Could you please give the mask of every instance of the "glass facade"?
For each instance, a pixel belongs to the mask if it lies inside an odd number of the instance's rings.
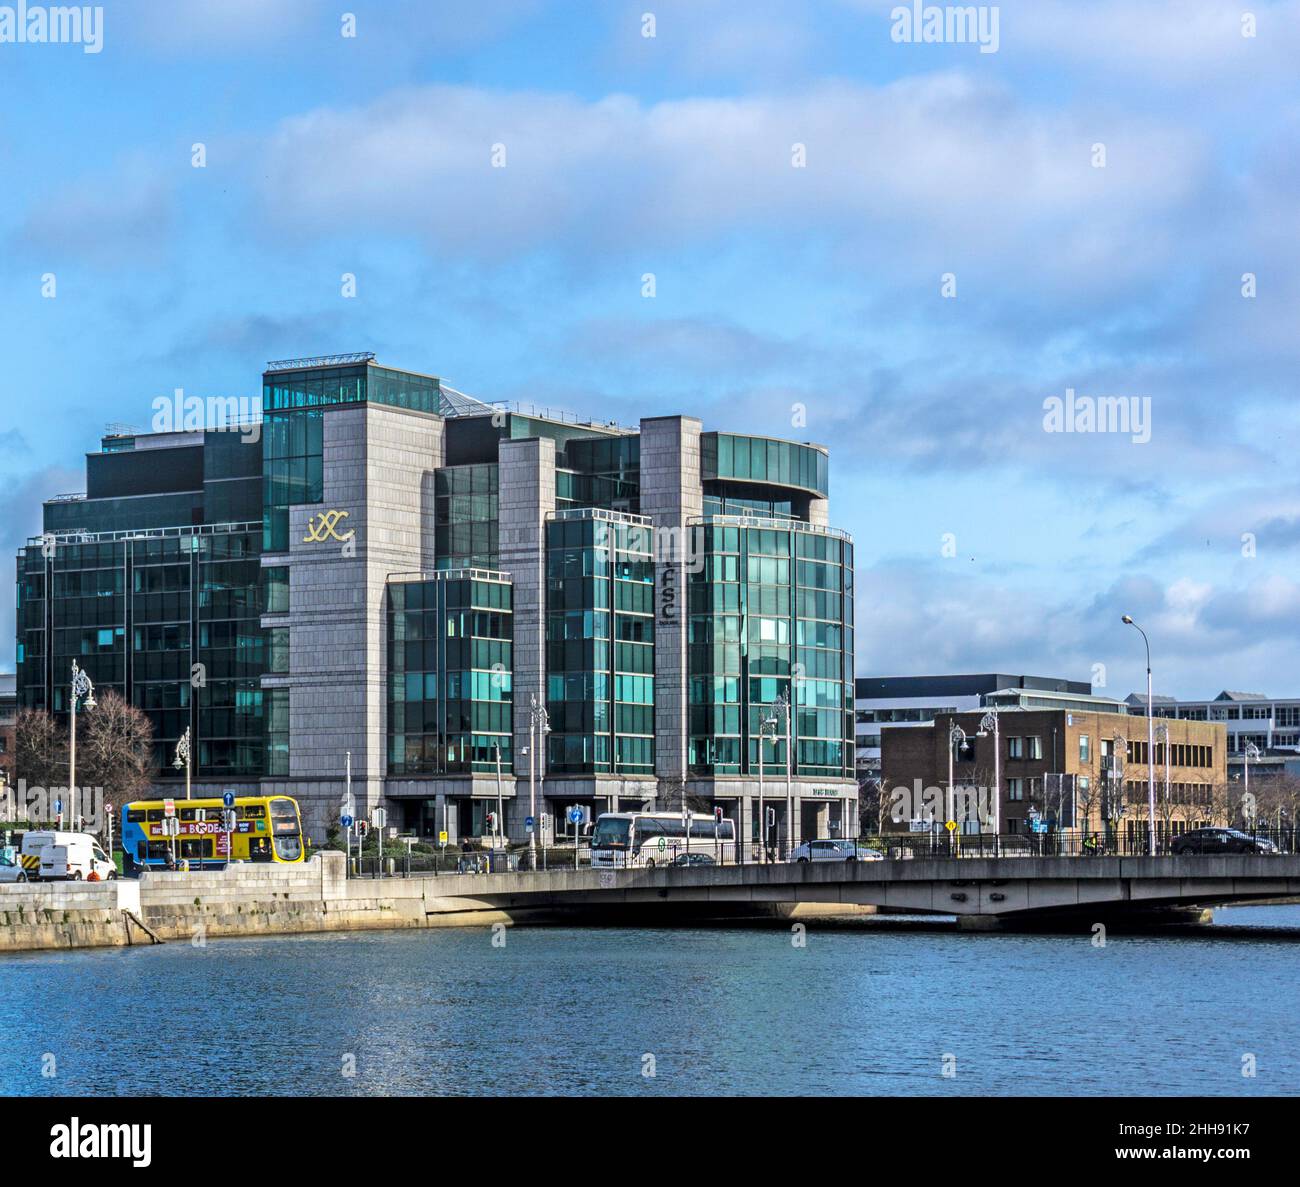
[[[367,402],[437,414],[441,412],[441,387],[436,378],[383,367],[373,364],[354,365],[265,372],[263,376],[263,412],[290,411]]]
[[[468,568],[496,569],[498,562],[498,502],[499,468],[495,462],[440,468],[434,475],[435,505],[435,539],[436,567],[441,570]]]
[[[289,552],[289,506],[296,504],[319,504],[323,497],[323,412],[317,408],[296,412],[271,413],[266,415],[263,430],[263,551],[273,553]]]
[[[498,747],[502,771],[512,770],[512,682],[513,590],[508,578],[484,571],[457,570],[432,579],[389,583],[388,592],[388,772],[392,775],[436,775],[495,771]]]
[[[28,546],[19,557],[18,624],[21,657],[18,680],[23,705],[66,714],[71,663],[75,658],[101,692],[112,689],[146,713],[154,728],[155,761],[167,776],[177,741],[188,727],[193,731],[195,774],[261,775],[262,769],[262,705],[259,679],[265,660],[260,617],[260,532],[255,526],[216,526],[56,541],[48,556],[39,543]]]
[[[695,527],[698,567],[688,576],[689,770],[693,775],[757,775],[761,722],[772,715],[771,705],[795,684],[795,773],[801,776],[847,778],[853,777],[853,545],[841,534],[771,521],[772,526],[756,526],[741,520],[712,518]],[[782,774],[787,766],[785,737],[764,746],[765,773]]]
[[[763,483],[800,488],[825,496],[828,492],[828,455],[824,449],[789,441],[716,432],[706,432],[701,435],[701,474],[704,481],[720,479]]]
[[[552,733],[548,737],[547,770],[557,774],[654,774],[654,568],[652,558],[652,530],[647,521],[598,510],[559,512],[546,523],[546,608],[547,706]]]
[[[638,434],[618,437],[587,437],[567,441],[562,454],[557,454],[556,501],[557,509],[596,508],[635,513],[640,511],[640,439]]]

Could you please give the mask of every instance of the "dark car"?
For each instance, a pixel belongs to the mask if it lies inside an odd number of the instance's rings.
[[[1273,842],[1261,837],[1254,837],[1237,829],[1227,828],[1203,828],[1190,831],[1173,838],[1171,847],[1174,854],[1179,855],[1240,854],[1275,854],[1280,851]]]
[[[673,860],[672,865],[680,867],[685,866],[710,866],[716,864],[714,856],[701,852],[679,853]]]

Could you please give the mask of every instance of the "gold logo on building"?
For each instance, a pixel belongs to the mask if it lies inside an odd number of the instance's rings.
[[[324,542],[331,539],[344,543],[354,538],[356,530],[350,530],[342,536],[336,531],[338,523],[349,516],[349,512],[345,510],[324,511],[308,520],[307,526],[308,534],[302,538],[304,543]]]

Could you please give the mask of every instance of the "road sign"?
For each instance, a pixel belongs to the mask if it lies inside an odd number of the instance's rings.
[[[105,809],[106,813],[113,813],[113,804],[110,802],[105,802]]]
[[[346,829],[351,828],[354,822],[354,818],[350,815],[344,814],[340,818],[340,826]]]
[[[569,809],[567,816],[569,822],[576,825],[582,821],[583,817],[583,811],[579,808],[575,806]]]
[[[164,799],[164,818],[173,818],[175,815],[175,801],[172,799]]]
[[[957,826],[956,821],[952,820],[948,820],[945,825],[945,828],[950,832],[956,831]]]
[[[372,814],[374,826],[379,829],[383,829],[386,824],[387,814],[385,809],[381,807],[377,807]]]
[[[445,830],[440,830],[438,835],[439,837],[439,844],[445,846],[448,842],[448,832]]]
[[[227,790],[223,793],[223,804],[225,808],[229,809],[234,807],[235,801],[235,795],[233,791]]]
[[[55,811],[56,815],[61,815],[63,811],[63,802],[61,798],[56,798],[55,805]]]
[[[528,816],[525,820],[525,826],[531,829],[535,824],[535,820],[533,816]]]

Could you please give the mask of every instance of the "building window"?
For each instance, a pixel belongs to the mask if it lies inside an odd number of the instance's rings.
[[[1017,778],[1012,778],[1008,780],[1008,799],[1012,801],[1020,801],[1024,799],[1024,780]]]
[[[1025,739],[1021,737],[1009,737],[1007,741],[1008,749],[1008,757],[1012,759],[1022,759],[1024,756],[1024,745]]]
[[[1090,740],[1088,735],[1083,734],[1079,736],[1079,759],[1080,763],[1086,763],[1090,762]]]
[[[1043,756],[1042,745],[1042,739],[1039,735],[1026,738],[1027,751],[1026,757],[1032,760],[1041,760]]]

